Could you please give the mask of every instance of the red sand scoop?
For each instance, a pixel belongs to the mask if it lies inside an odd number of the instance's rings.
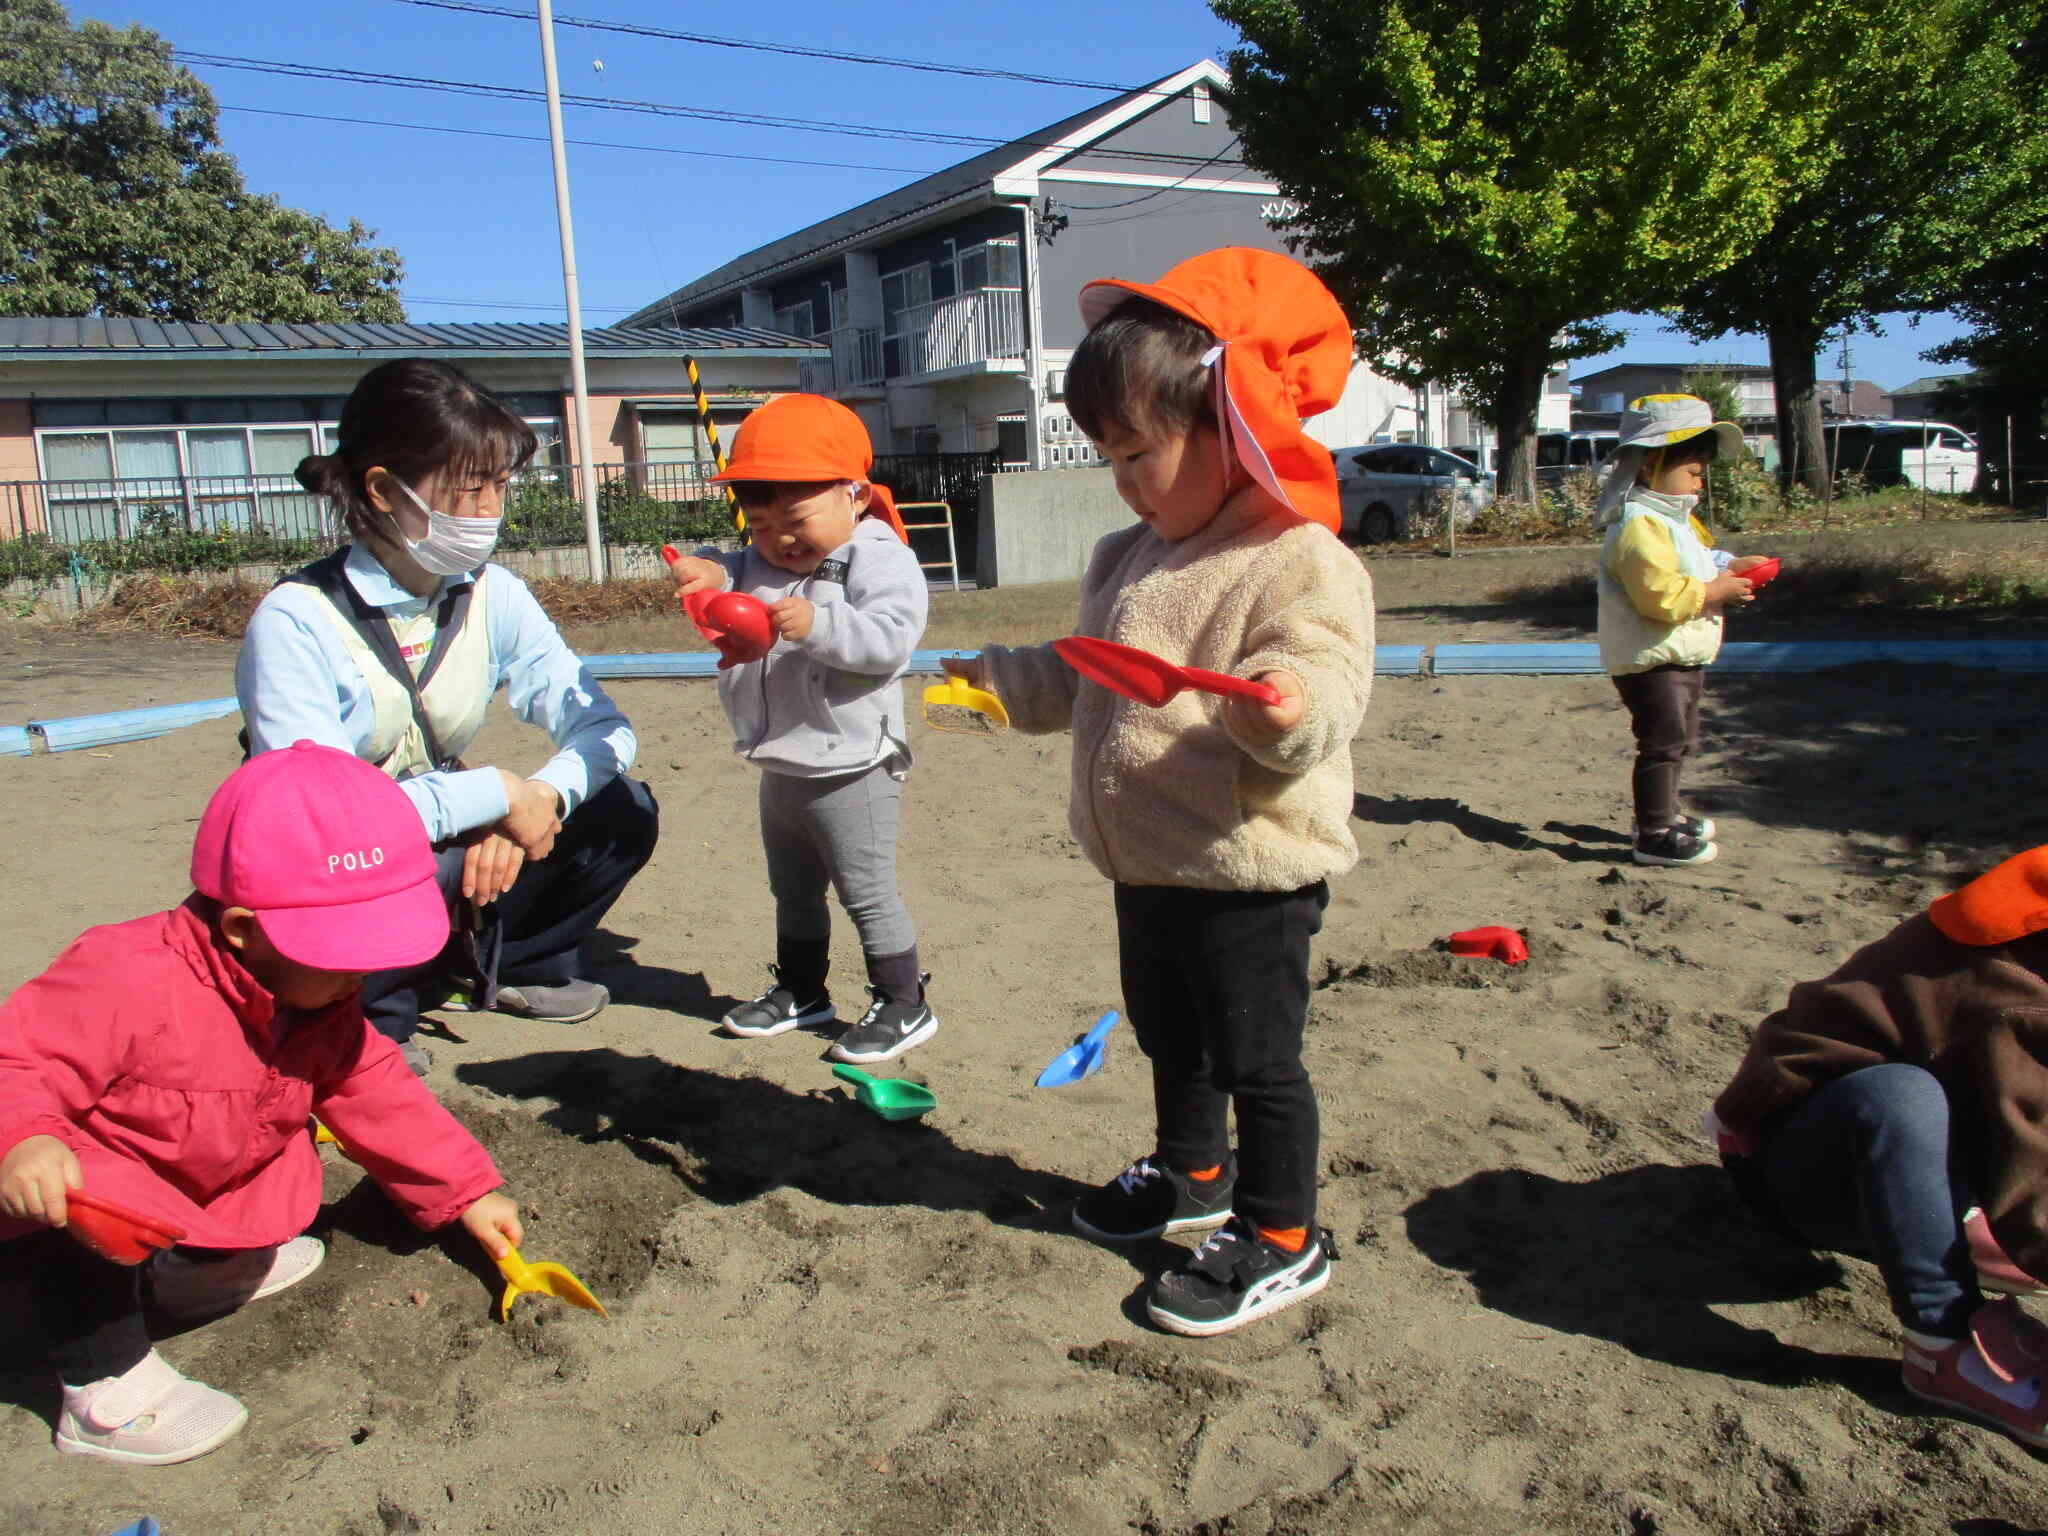
[[[720,670],[765,656],[777,639],[766,605],[749,595],[732,591],[697,591],[681,599],[682,607],[700,634],[716,648],[720,655]],[[672,565],[682,557],[671,545],[662,548],[662,558]]]
[[[1451,953],[1465,956],[1497,959],[1509,965],[1524,963],[1528,957],[1527,943],[1518,931],[1502,926],[1487,926],[1450,935],[1446,943]]]
[[[174,1245],[186,1236],[185,1231],[78,1188],[66,1191],[67,1221],[66,1231],[90,1251],[105,1259],[127,1266],[139,1265],[157,1251]]]
[[[1151,707],[1160,707],[1189,687],[1213,694],[1251,698],[1270,705],[1280,703],[1280,693],[1269,685],[1198,668],[1176,665],[1137,648],[1093,637],[1072,636],[1053,641],[1054,650],[1078,673],[1104,687]]]

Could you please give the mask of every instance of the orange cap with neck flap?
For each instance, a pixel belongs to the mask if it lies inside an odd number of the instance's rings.
[[[1946,936],[1959,943],[1975,946],[1990,946],[2008,943],[2048,927],[2048,845],[2012,856],[1967,885],[1934,901],[1927,911],[1932,922]]]

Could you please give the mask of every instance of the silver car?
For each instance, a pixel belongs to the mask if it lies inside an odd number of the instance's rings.
[[[1334,455],[1338,479],[1343,533],[1367,544],[1408,539],[1417,517],[1440,505],[1456,506],[1459,527],[1469,526],[1494,497],[1493,478],[1470,462],[1440,448],[1411,444],[1387,444],[1337,450]]]

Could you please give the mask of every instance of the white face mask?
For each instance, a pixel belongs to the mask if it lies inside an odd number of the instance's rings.
[[[416,541],[399,530],[409,554],[427,573],[443,577],[466,574],[484,563],[494,550],[499,536],[503,516],[458,516],[443,513],[427,506],[409,485],[394,475],[393,479],[428,520],[427,533]]]

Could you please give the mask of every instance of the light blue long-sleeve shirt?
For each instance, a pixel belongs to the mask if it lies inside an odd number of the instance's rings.
[[[451,588],[477,579],[484,582],[490,688],[505,684],[513,714],[546,732],[557,751],[532,777],[552,785],[562,797],[562,819],[633,763],[638,744],[629,723],[572,651],[520,578],[494,563],[443,581],[430,598],[414,598],[363,545],[352,545],[344,564],[345,578],[367,602],[402,620],[419,615]],[[250,621],[237,662],[236,686],[253,754],[308,739],[365,757],[375,727],[374,695],[318,594],[302,583],[283,583],[268,594]],[[432,842],[501,820],[509,808],[500,773],[489,768],[419,774],[400,785],[418,809]]]

